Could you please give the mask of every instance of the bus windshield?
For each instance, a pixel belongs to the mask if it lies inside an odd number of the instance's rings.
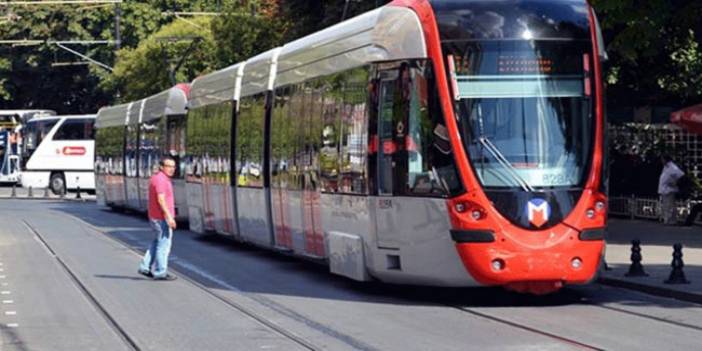
[[[38,147],[46,136],[58,121],[58,119],[46,119],[44,120],[34,120],[29,122],[22,128],[23,150],[22,155],[24,159],[29,159],[33,153]],[[26,162],[22,163],[26,165]]]
[[[583,41],[533,40],[473,40],[444,42],[462,138],[471,163],[482,185],[487,188],[521,188],[526,191],[556,188],[579,188],[583,186],[589,166],[594,128],[591,69],[592,65],[588,43]]]

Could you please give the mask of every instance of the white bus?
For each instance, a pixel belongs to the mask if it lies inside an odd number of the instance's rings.
[[[21,139],[19,135],[22,123],[38,115],[55,115],[55,112],[50,110],[38,110],[0,110],[0,183],[15,183],[19,180],[20,170],[21,148]]]
[[[94,191],[95,187],[94,166],[94,129],[95,115],[71,115],[69,116],[42,116],[31,119],[22,127],[22,169],[20,180],[23,187],[36,189],[49,187],[55,195],[79,188],[83,190]]]

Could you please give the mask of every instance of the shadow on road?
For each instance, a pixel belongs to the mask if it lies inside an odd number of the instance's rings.
[[[603,287],[599,285],[577,286],[567,287],[556,293],[543,296],[536,296],[517,293],[494,287],[460,288],[450,288],[386,284],[377,282],[358,282],[332,274],[328,271],[328,267],[299,258],[240,243],[220,235],[202,235],[179,228],[175,234],[173,249],[171,256],[171,266],[177,270],[176,274],[183,275],[209,288],[229,290],[269,304],[277,304],[266,295],[280,295],[334,300],[405,305],[443,305],[467,307],[530,307],[590,304],[594,301],[617,302],[638,305],[653,305],[662,304],[671,309],[677,305],[667,300],[649,299],[633,299],[631,294],[607,294],[607,298],[603,297]],[[48,207],[85,221],[138,253],[144,252],[153,236],[142,214],[114,212],[91,203],[66,203],[46,202]],[[123,275],[98,275],[99,278],[143,280],[137,274],[138,259],[135,255],[134,272],[127,272]],[[702,270],[700,266],[688,266],[686,270]]]

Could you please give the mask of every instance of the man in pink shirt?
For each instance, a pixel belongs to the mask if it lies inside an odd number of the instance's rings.
[[[176,277],[167,273],[168,257],[170,252],[173,230],[176,228],[174,198],[172,184],[170,179],[174,174],[176,165],[173,158],[167,156],[160,159],[160,164],[159,171],[150,178],[148,200],[148,215],[150,224],[156,233],[154,240],[142,259],[138,272],[143,275],[154,278],[156,280],[175,280]]]

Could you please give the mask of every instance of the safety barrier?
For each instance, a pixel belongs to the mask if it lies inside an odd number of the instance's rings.
[[[661,207],[660,200],[657,198],[633,197],[609,197],[609,215],[628,217],[632,219],[638,218],[647,219],[652,219],[661,220]],[[678,220],[683,220],[689,215],[691,207],[698,202],[694,201],[677,200],[676,203]],[[702,224],[698,219],[695,223]]]

